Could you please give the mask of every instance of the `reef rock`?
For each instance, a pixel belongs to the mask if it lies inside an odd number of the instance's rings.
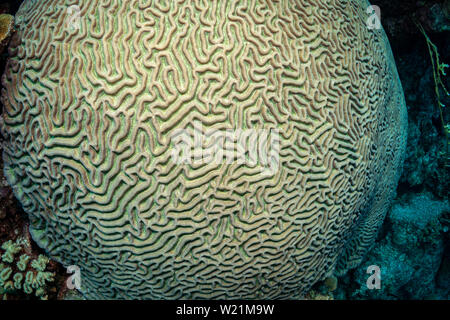
[[[337,298],[370,299],[448,299],[450,293],[448,283],[448,269],[449,261],[444,252],[445,248],[445,240],[448,236],[448,215],[450,211],[450,202],[435,200],[429,193],[413,195],[407,202],[401,199],[392,207],[386,218],[383,234],[385,235],[368,254],[361,265],[356,269],[353,275],[348,276],[360,287],[353,290],[347,285],[347,293],[342,292],[342,287]],[[381,272],[379,289],[369,289],[366,282],[369,276],[367,269],[371,264],[379,267]],[[342,279],[347,282],[351,279]]]

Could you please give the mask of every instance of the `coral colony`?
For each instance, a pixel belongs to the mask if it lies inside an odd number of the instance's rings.
[[[449,205],[447,187],[435,182],[439,201],[427,192],[420,172],[437,168],[438,159],[421,157],[422,164],[413,161],[431,150],[440,151],[449,127],[444,107],[447,97],[444,59],[426,31],[431,29],[422,19],[416,24],[431,57],[434,83],[441,119],[415,121],[418,113],[411,109],[414,87],[409,85],[407,101],[388,38],[383,28],[380,8],[365,0],[191,1],[110,0],[106,6],[103,0],[24,0],[13,17],[0,9],[0,49],[8,59],[3,72],[0,119],[3,181],[0,199],[17,199],[23,214],[23,227],[13,225],[14,215],[0,212],[0,291],[1,297],[112,299],[305,299],[422,298],[432,294],[412,284],[427,283],[427,288],[447,287],[450,278],[437,270],[450,270],[450,263],[444,264]],[[181,303],[176,313],[208,316],[218,310]],[[426,138],[437,142],[426,148],[418,139],[424,134],[423,122],[440,131]],[[266,305],[254,305],[249,312],[266,312]],[[404,196],[412,180],[417,186],[408,190],[413,196]],[[54,264],[69,272],[61,276]],[[406,103],[414,118],[408,118]]]

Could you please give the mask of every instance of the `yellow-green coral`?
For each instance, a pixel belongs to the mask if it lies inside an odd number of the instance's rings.
[[[30,258],[28,255],[24,254],[22,255],[21,255],[18,262],[17,261],[17,266],[20,271],[25,271],[27,264]]]
[[[0,295],[13,294],[22,291],[30,296],[34,292],[36,297],[43,299],[47,299],[46,290],[47,283],[54,281],[54,274],[45,270],[49,261],[47,257],[39,254],[38,258],[33,260],[30,256],[23,252],[26,242],[23,238],[14,242],[10,240],[4,243],[0,248],[5,251],[1,254],[0,263]]]
[[[2,244],[1,248],[5,251],[2,256],[2,261],[8,263],[12,263],[14,258],[14,255],[20,251],[21,249],[21,244],[19,240],[14,243],[10,240]]]

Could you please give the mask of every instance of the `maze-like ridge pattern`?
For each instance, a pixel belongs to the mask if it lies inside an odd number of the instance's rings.
[[[82,273],[82,292],[89,298],[290,298],[301,296],[311,285],[335,271],[356,265],[372,241],[394,191],[403,154],[406,127],[403,94],[387,40],[382,30],[369,30],[366,25],[368,2],[353,0],[208,1],[94,0],[25,0],[16,17],[17,32],[9,49],[11,57],[3,80],[2,100],[4,107],[2,130],[8,142],[4,152],[5,172],[30,219],[32,236],[51,256],[66,265],[79,265]],[[203,163],[177,164],[171,160],[171,134],[178,129],[190,129],[197,120],[206,130],[278,129],[280,133],[279,169],[272,176],[261,175],[258,167],[235,163]],[[69,7],[79,5],[79,30]]]

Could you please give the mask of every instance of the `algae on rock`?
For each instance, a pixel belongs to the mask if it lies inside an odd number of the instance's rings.
[[[0,260],[0,297],[7,299],[8,294],[16,294],[21,291],[29,295],[33,294],[40,299],[47,299],[46,288],[48,283],[54,281],[54,273],[45,271],[49,260],[46,256],[40,255],[35,259],[26,253],[24,249],[26,245],[26,240],[22,238],[15,241],[9,240],[3,243],[0,251],[1,255]]]

